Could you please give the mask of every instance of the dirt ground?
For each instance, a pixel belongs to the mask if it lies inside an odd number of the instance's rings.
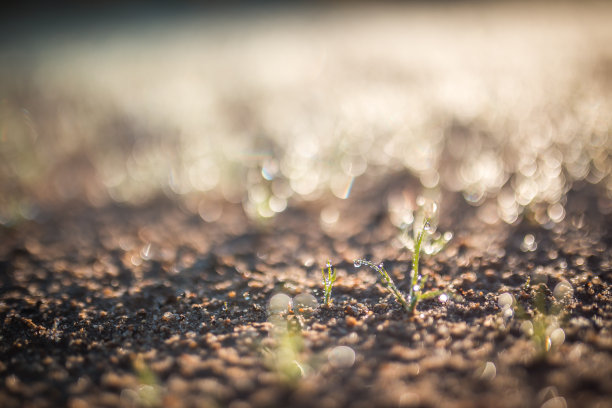
[[[408,316],[382,287],[374,271],[354,268],[354,258],[382,261],[405,293],[410,252],[392,245],[399,232],[389,221],[382,197],[395,190],[412,192],[416,183],[407,174],[399,174],[382,183],[355,186],[356,199],[342,208],[336,227],[325,232],[318,217],[323,200],[294,207],[266,224],[250,222],[239,207],[228,206],[219,222],[209,224],[165,198],[140,207],[111,206],[97,210],[79,206],[1,231],[0,356],[0,401],[4,407],[164,406],[169,407],[373,406],[516,407],[610,407],[612,403],[611,269],[612,219],[597,212],[595,188],[586,185],[570,193],[565,221],[546,229],[526,218],[517,225],[484,226],[461,197],[449,193],[440,206],[440,229],[451,229],[456,235],[441,253],[422,262],[431,287],[448,291],[449,301],[427,300],[419,304],[415,316]],[[539,353],[536,340],[520,329],[526,317],[504,316],[499,296],[508,292],[529,313],[534,313],[535,281],[544,285],[548,312],[552,310],[554,287],[566,279],[573,289],[557,313],[565,341]],[[320,305],[311,307],[297,305],[274,319],[268,303],[275,293],[314,294]],[[329,258],[338,269],[330,307],[321,306],[321,269]],[[523,245],[527,234],[534,236],[537,247]]]
[[[611,2],[410,2],[406,5],[348,7],[268,7],[228,10],[131,9],[132,15],[118,19],[98,1],[107,14],[78,11],[0,16],[0,70],[0,407],[231,407],[403,407],[612,408],[612,35]],[[403,311],[372,268],[354,266],[357,258],[384,265],[402,293],[409,293],[412,253],[400,238],[400,225],[411,223],[421,196],[439,203],[433,233],[453,233],[448,245],[437,254],[420,254],[425,290],[441,290],[444,294],[420,302],[413,316]],[[329,261],[338,272],[329,305],[324,305],[321,270]]]

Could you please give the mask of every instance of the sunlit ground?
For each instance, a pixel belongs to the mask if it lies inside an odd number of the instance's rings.
[[[612,304],[610,298],[612,187],[612,3],[476,4],[445,2],[378,6],[334,5],[201,9],[167,14],[156,8],[95,17],[92,9],[60,17],[62,9],[23,26],[0,15],[0,407],[110,406],[219,407],[317,406],[528,407],[609,407],[612,378]]]
[[[190,16],[117,23],[31,34],[27,41],[4,41],[0,81],[0,223],[8,225],[35,217],[48,206],[57,206],[75,199],[96,207],[115,202],[138,204],[162,194],[175,199],[210,223],[221,217],[225,201],[240,203],[251,218],[271,217],[298,202],[329,196],[347,199],[360,180],[375,180],[405,170],[419,179],[427,194],[437,199],[441,191],[460,191],[468,202],[480,207],[479,214],[485,223],[517,222],[528,209],[543,226],[564,219],[565,194],[578,183],[594,183],[601,192],[598,205],[603,213],[612,212],[612,139],[610,135],[612,120],[612,5],[595,3],[553,4],[450,5],[284,10],[261,9],[243,13],[199,14]],[[389,197],[389,208],[399,225],[412,204],[401,197]],[[321,217],[333,219],[335,211],[328,209]]]

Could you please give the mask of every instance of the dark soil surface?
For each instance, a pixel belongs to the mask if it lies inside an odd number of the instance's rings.
[[[612,408],[612,23],[612,2],[411,2],[401,5],[356,7],[355,2],[312,2],[322,7],[273,7],[277,2],[228,2],[264,5],[194,12],[180,6],[163,8],[155,2],[117,2],[102,0],[67,13],[70,1],[15,18],[5,9],[0,16],[0,112],[0,408],[175,407],[229,408],[270,407]],[[453,238],[438,255],[420,254],[425,289],[444,293],[418,303],[415,314],[406,313],[370,267],[354,267],[356,258],[384,265],[402,293],[409,294],[412,253],[404,247],[398,226],[410,221],[421,195],[440,201],[433,233],[452,232]],[[323,305],[321,270],[330,261],[338,272],[329,305]]]
[[[341,213],[333,227],[321,227],[320,211],[331,199],[297,203],[268,223],[249,222],[240,206],[227,205],[220,220],[209,224],[171,200],[162,199],[137,207],[110,206],[96,210],[76,204],[42,214],[38,220],[0,229],[0,407],[108,407],[127,406],[202,407],[403,407],[612,407],[612,307],[610,290],[612,261],[612,218],[599,212],[594,187],[576,185],[569,194],[564,222],[541,227],[528,214],[516,224],[484,225],[459,194],[446,193],[440,205],[440,229],[454,231],[454,238],[439,255],[423,257],[422,268],[429,275],[428,288],[447,290],[450,298],[445,304],[436,299],[420,302],[415,315],[409,317],[386,291],[374,271],[352,266],[356,257],[384,262],[401,290],[407,293],[410,252],[395,245],[398,231],[389,220],[385,197],[395,190],[414,196],[417,192],[411,177],[397,174],[377,183],[356,185],[351,200],[334,199]],[[564,279],[570,282],[574,292],[563,303],[558,322],[566,338],[547,352],[538,352],[536,340],[520,330],[525,318],[503,316],[498,296],[509,292],[532,319],[537,281],[544,290],[551,311],[555,286]],[[320,305],[313,308],[294,306],[289,312],[269,318],[268,303],[273,295],[281,292],[293,297],[303,293],[314,293]],[[321,307],[321,268],[329,258],[339,271],[330,307]],[[330,351],[339,345],[355,352],[355,361],[338,361]],[[532,233],[536,245],[524,248],[524,237]]]

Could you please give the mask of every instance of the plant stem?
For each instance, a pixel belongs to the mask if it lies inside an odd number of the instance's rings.
[[[417,302],[419,297],[419,293],[415,293],[414,289],[418,282],[419,260],[420,253],[423,239],[426,231],[426,227],[429,223],[430,219],[426,217],[422,228],[418,235],[415,243],[413,260],[412,263],[412,268],[411,285],[409,293],[409,297],[410,303],[409,308],[409,312],[413,313]]]
[[[334,269],[332,270],[331,262],[328,262],[327,267],[328,269],[326,278],[325,272],[325,268],[322,268],[322,277],[324,288],[324,304],[328,306],[330,301],[332,289],[334,284],[336,280],[336,270]]]
[[[355,261],[355,266],[366,265],[375,270],[380,274],[389,290],[406,311],[410,311],[409,306],[404,297],[394,283],[392,279],[388,273],[384,268],[381,263],[380,265],[376,265],[372,262],[360,259]]]

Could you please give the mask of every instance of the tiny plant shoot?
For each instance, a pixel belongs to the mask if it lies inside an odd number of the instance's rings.
[[[333,285],[336,280],[336,269],[332,267],[331,261],[328,261],[326,265],[327,271],[327,276],[325,272],[325,268],[322,268],[322,280],[324,288],[324,305],[329,306],[331,301],[331,294]]]
[[[402,306],[407,312],[411,312],[410,311],[409,305],[404,297],[397,287],[388,273],[384,268],[383,263],[377,265],[369,261],[360,259],[354,261],[354,264],[357,268],[363,265],[369,266],[371,268],[377,271],[381,276],[386,286],[395,298]]]
[[[531,338],[536,350],[536,357],[542,359],[546,358],[548,352],[562,344],[565,340],[565,333],[560,324],[566,314],[566,307],[573,297],[573,289],[568,281],[561,281],[555,288],[553,292],[554,298],[551,305],[547,308],[546,292],[547,290],[546,285],[542,283],[536,287],[532,287],[529,278],[525,286],[532,294],[533,298],[533,309],[530,314],[520,305],[516,304],[516,316],[523,321],[521,325],[521,329],[527,336]]]
[[[442,294],[443,292],[439,290],[427,292],[422,292],[428,277],[419,275],[419,259],[421,248],[425,235],[429,233],[431,229],[430,224],[430,218],[424,220],[423,226],[416,238],[414,246],[414,254],[412,262],[412,268],[410,281],[411,285],[407,301],[398,289],[390,276],[384,268],[383,264],[376,265],[369,261],[360,259],[354,261],[355,267],[359,267],[365,265],[377,271],[381,276],[386,286],[395,298],[409,314],[414,314],[417,303],[421,300],[432,298]]]
[[[419,274],[419,260],[423,238],[431,231],[430,219],[426,217],[422,228],[417,237],[414,250],[414,254],[412,262],[411,283],[409,295],[410,304],[409,305],[409,312],[413,314],[418,301],[435,297],[442,294],[442,291],[438,290],[424,293],[422,291],[429,276],[423,276]]]

